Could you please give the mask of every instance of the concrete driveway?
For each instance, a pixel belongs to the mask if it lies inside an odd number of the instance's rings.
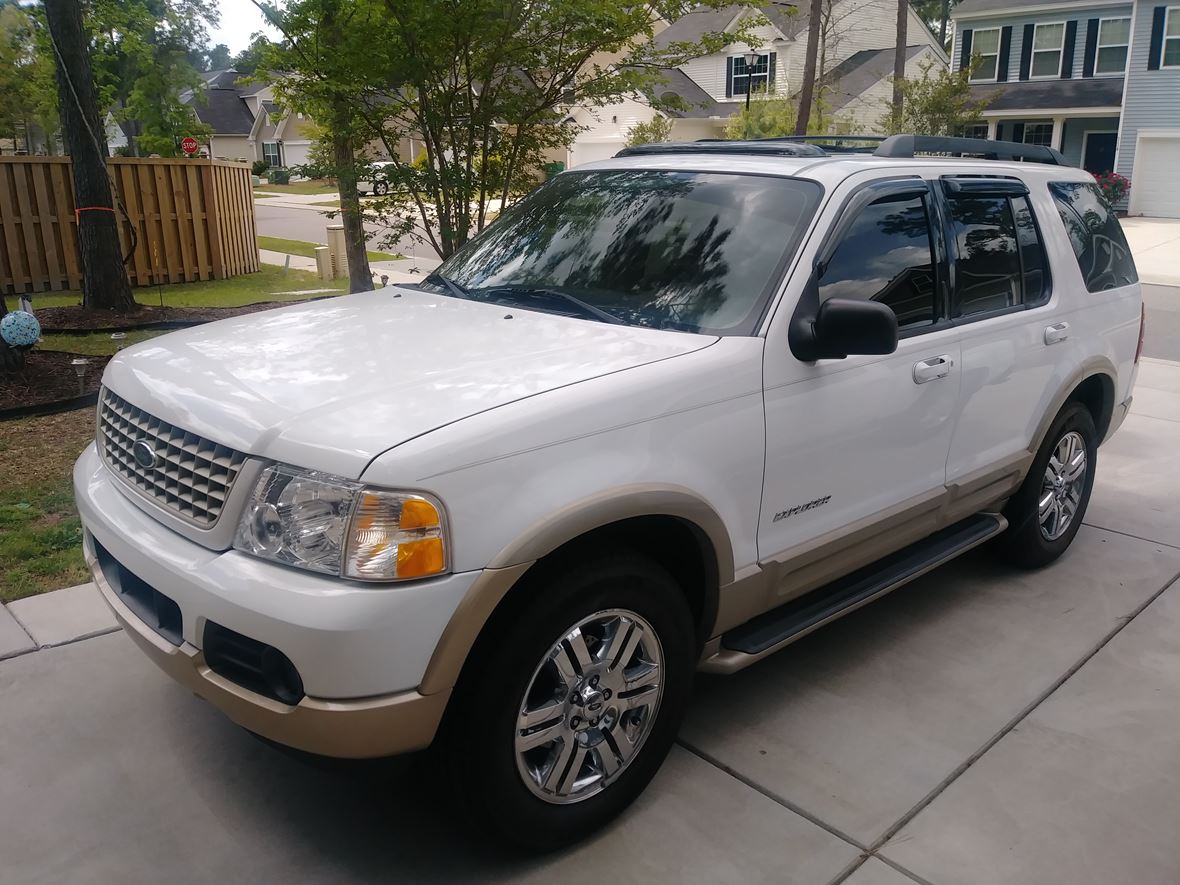
[[[497,881],[573,882],[830,883],[901,885],[908,883],[1174,883],[1180,877],[1180,651],[1180,513],[1180,364],[1144,360],[1132,415],[1099,457],[1098,480],[1086,523],[1069,553],[1052,568],[1032,574],[1007,570],[980,551],[936,572],[732,678],[703,677],[679,745],[644,797],[611,829],[569,852],[537,859],[510,858],[468,840],[438,795],[422,759],[314,766],[263,745],[167,680],[118,633],[78,638],[110,627],[89,586],[14,604],[1,613],[0,709],[0,880],[6,883]]]

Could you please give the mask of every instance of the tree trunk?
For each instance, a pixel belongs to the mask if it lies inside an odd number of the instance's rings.
[[[945,50],[948,23],[949,17],[949,0],[942,0],[941,8],[940,29],[940,44]]]
[[[334,159],[341,202],[341,217],[344,230],[351,293],[370,291],[374,288],[367,256],[367,247],[357,183],[357,177],[351,136],[347,135],[346,124],[343,120],[338,120],[338,126],[334,128],[333,141]]]
[[[902,82],[905,76],[907,32],[909,0],[898,0],[892,100],[893,131],[897,132],[901,122],[903,101]]]
[[[63,135],[72,159],[76,206],[80,209],[78,235],[82,269],[83,306],[87,308],[127,312],[137,309],[122,259],[118,233],[118,216],[114,210],[110,184],[106,167],[107,146],[99,112],[88,46],[89,40],[84,30],[80,0],[46,0],[44,5],[50,38],[53,43]]]
[[[822,20],[823,0],[811,0],[808,33],[803,80],[800,96],[800,101],[795,130],[795,135],[806,135],[810,118],[816,82],[816,72],[819,47],[820,28]]]

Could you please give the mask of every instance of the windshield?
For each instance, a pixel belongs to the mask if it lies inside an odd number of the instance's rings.
[[[609,322],[723,335],[751,335],[787,260],[794,252],[822,194],[816,183],[790,178],[719,173],[636,170],[609,170],[562,174],[543,185],[441,265],[425,284],[441,293]]]

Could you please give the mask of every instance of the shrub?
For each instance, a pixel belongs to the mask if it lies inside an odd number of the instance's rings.
[[[273,168],[269,174],[269,180],[271,184],[282,185],[289,184],[291,176],[289,170],[282,168]]]
[[[1118,204],[1127,196],[1131,184],[1130,180],[1126,177],[1114,172],[1106,172],[1095,175],[1095,179],[1107,201],[1112,205]]]
[[[562,161],[552,161],[544,164],[542,168],[546,180],[554,177],[565,170],[565,163]]]
[[[252,174],[255,175],[260,176],[266,173],[270,168],[270,164],[267,160],[261,159],[263,160],[255,160],[252,165]]]
[[[674,122],[669,118],[661,115],[657,115],[649,122],[638,122],[628,130],[626,145],[631,146],[646,144],[667,142],[670,138]]]

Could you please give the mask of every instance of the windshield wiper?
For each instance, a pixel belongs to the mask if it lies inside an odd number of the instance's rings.
[[[576,296],[559,290],[541,287],[502,285],[492,287],[481,291],[490,292],[506,292],[512,295],[522,295],[540,298],[548,298],[563,301],[579,309],[583,314],[609,324],[626,324],[621,318],[603,309],[584,301]]]
[[[449,292],[454,297],[465,299],[471,299],[470,293],[462,286],[435,270],[428,274],[424,281],[429,282],[435,281],[442,284]]]

